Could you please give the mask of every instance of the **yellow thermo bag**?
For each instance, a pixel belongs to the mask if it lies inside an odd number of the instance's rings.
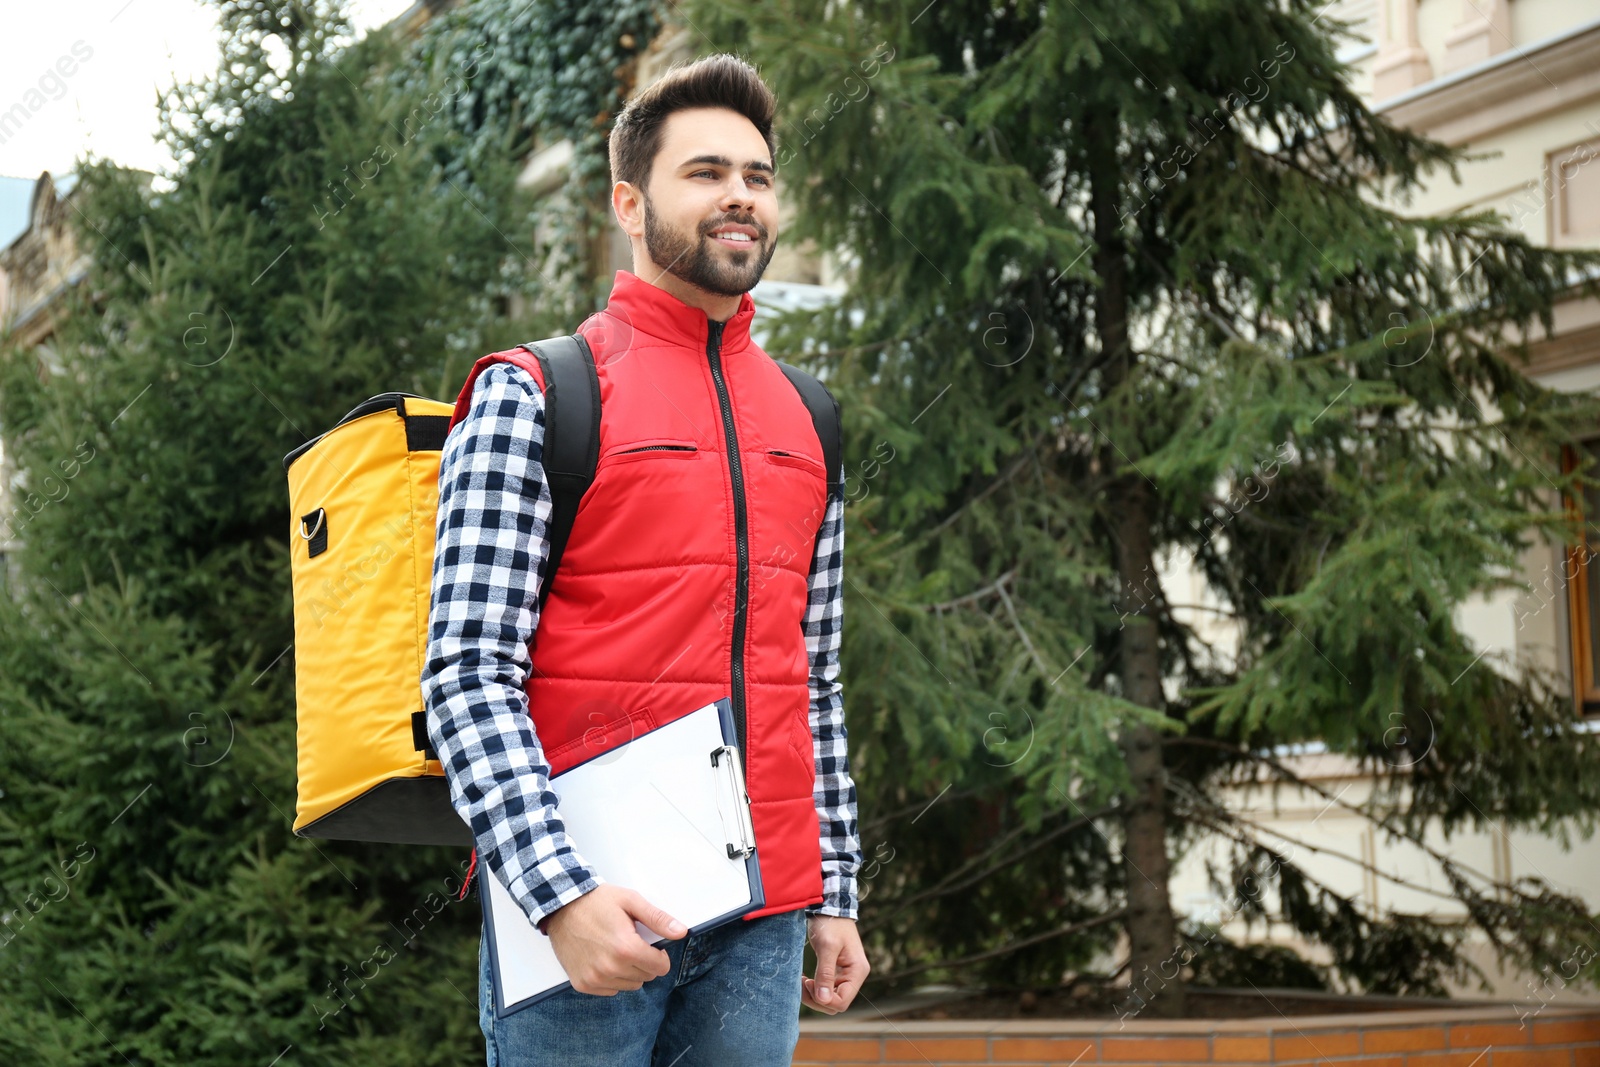
[[[290,533],[296,683],[298,794],[294,831],[298,836],[410,844],[472,844],[468,828],[451,807],[442,768],[428,747],[419,682],[426,649],[441,450],[454,406],[401,393],[384,393],[358,405],[334,427],[286,456],[292,528]]]

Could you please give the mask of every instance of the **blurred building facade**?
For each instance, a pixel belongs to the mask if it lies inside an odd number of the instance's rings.
[[[1402,211],[1421,215],[1493,208],[1532,242],[1558,247],[1600,247],[1600,5],[1573,0],[1335,0],[1325,14],[1353,24],[1362,38],[1343,47],[1341,57],[1354,66],[1352,86],[1383,116],[1422,135],[1492,157],[1462,165],[1460,185],[1441,172]],[[1288,852],[1314,876],[1373,912],[1397,910],[1465,920],[1438,862],[1424,850],[1398,843],[1343,804],[1361,805],[1374,784],[1349,762],[1311,747],[1281,753],[1287,763],[1340,802],[1307,790],[1240,789],[1232,798],[1233,808],[1264,827],[1264,840]],[[1549,499],[1550,508],[1572,507],[1586,514],[1594,546],[1547,543],[1526,550],[1520,570],[1531,591],[1479,599],[1457,613],[1462,628],[1484,653],[1477,667],[1512,674],[1531,664],[1570,680],[1572,705],[1600,730],[1600,558],[1600,493],[1600,487],[1578,500]],[[1429,844],[1453,861],[1502,883],[1533,876],[1588,902],[1591,915],[1600,911],[1600,837],[1568,841],[1492,823],[1481,832],[1429,836]],[[1553,333],[1530,336],[1527,375],[1551,389],[1585,391],[1600,387],[1600,301],[1569,297],[1555,307]],[[1486,944],[1471,954],[1493,981],[1496,995],[1535,1014],[1546,1001],[1600,1001],[1600,995],[1568,987],[1563,975],[1500,973]],[[1174,905],[1191,917],[1227,921],[1236,906],[1209,887],[1203,864],[1222,854],[1214,842],[1195,847],[1175,868]],[[1173,602],[1220,606],[1185,560],[1168,560],[1167,593]],[[1235,919],[1224,926],[1234,938],[1295,944],[1284,929],[1247,929]],[[1600,930],[1570,946],[1574,964],[1600,955]],[[1215,616],[1188,611],[1184,620],[1225,641]],[[1600,426],[1596,426],[1590,449],[1600,453]]]
[[[0,342],[37,352],[41,373],[54,364],[52,342],[67,293],[87,275],[90,259],[79,250],[71,218],[76,175],[53,176],[48,171],[32,179],[0,176]],[[10,520],[19,508],[27,509],[28,492],[0,445],[0,581],[8,575],[9,565],[4,561],[19,547]]]

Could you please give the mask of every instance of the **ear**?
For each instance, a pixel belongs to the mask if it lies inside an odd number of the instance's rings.
[[[644,208],[643,199],[638,190],[630,182],[618,181],[613,185],[612,198],[614,213],[622,229],[631,237],[642,237],[644,233]]]

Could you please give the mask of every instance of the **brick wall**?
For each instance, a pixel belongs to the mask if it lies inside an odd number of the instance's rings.
[[[1356,1067],[1600,1067],[1600,1008],[1561,1008],[1497,1004],[1465,1008],[1234,1020],[1117,1021],[861,1021],[833,1019],[803,1021],[794,1067],[876,1064],[927,1067],[974,1064],[1146,1067],[1196,1064],[1241,1067],[1326,1064]]]

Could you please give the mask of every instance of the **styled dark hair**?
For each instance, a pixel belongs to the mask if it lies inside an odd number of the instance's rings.
[[[616,120],[609,139],[611,182],[626,181],[643,190],[662,139],[662,126],[669,115],[680,110],[708,107],[728,108],[748,118],[762,136],[771,155],[774,151],[773,126],[777,98],[749,62],[727,53],[705,57],[688,64],[676,66],[624,105]]]

